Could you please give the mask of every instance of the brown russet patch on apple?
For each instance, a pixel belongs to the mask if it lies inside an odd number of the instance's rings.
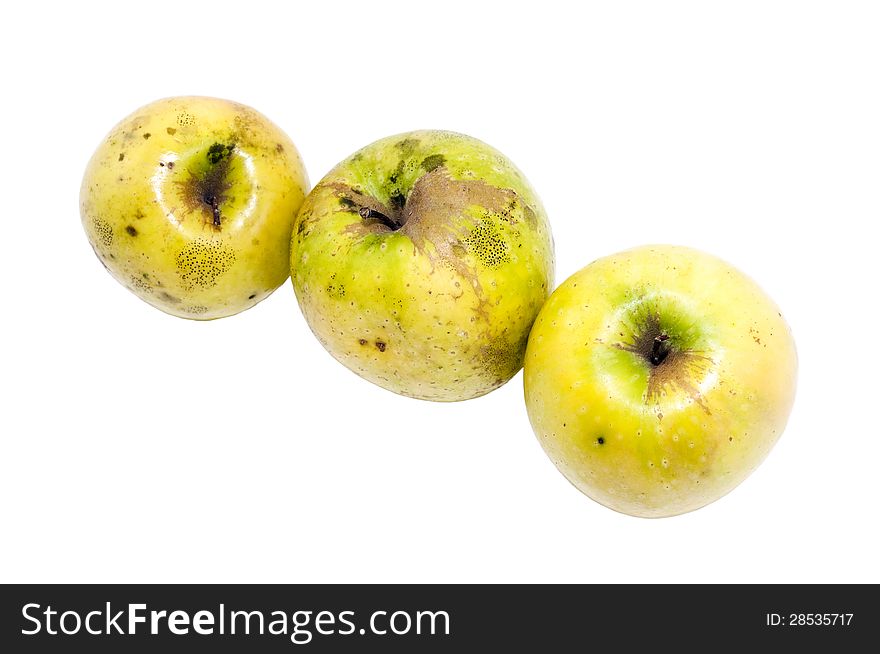
[[[362,219],[348,225],[345,232],[356,234],[379,234],[398,231],[410,239],[416,251],[429,258],[432,267],[440,266],[451,270],[471,286],[478,300],[476,311],[480,318],[488,320],[488,301],[476,270],[468,263],[466,255],[471,254],[481,264],[489,268],[496,268],[510,260],[510,245],[505,241],[491,214],[510,225],[518,224],[518,213],[530,224],[536,223],[536,214],[512,189],[495,187],[480,180],[459,180],[451,176],[439,154],[425,165],[426,172],[417,179],[405,198],[397,188],[389,198],[389,205],[344,182],[335,182],[324,184],[338,196],[341,211],[358,214]],[[481,215],[468,215],[467,210],[474,208],[482,209]],[[411,145],[401,141],[400,147],[405,149]],[[301,224],[297,227],[299,232],[305,227]]]
[[[709,371],[712,363],[710,358],[695,352],[685,351],[671,351],[662,363],[652,368],[649,374],[646,396],[646,402],[658,405],[661,397],[669,390],[682,392],[710,416],[711,412],[694,380],[704,378]]]
[[[402,226],[400,231],[411,239],[416,249],[430,259],[433,265],[440,263],[452,269],[472,286],[480,302],[478,312],[484,319],[488,315],[485,294],[476,271],[462,257],[463,251],[469,251],[487,267],[495,267],[501,263],[498,258],[505,256],[501,246],[487,247],[473,247],[479,239],[468,240],[475,230],[487,230],[482,220],[465,214],[470,207],[479,207],[491,212],[507,215],[511,224],[517,223],[510,211],[511,205],[521,204],[524,215],[534,219],[534,212],[510,189],[494,187],[480,180],[459,180],[452,178],[446,166],[439,166],[418,178],[410,192],[402,212]]]
[[[711,411],[705,402],[698,385],[697,381],[706,377],[710,371],[714,362],[708,356],[696,351],[676,347],[675,339],[669,337],[663,327],[661,316],[656,313],[651,313],[635,326],[628,343],[615,343],[614,347],[635,354],[644,359],[649,368],[647,388],[645,394],[645,404],[654,404],[657,409],[658,420],[662,421],[663,414],[660,408],[661,397],[671,392],[682,392],[711,416]]]
[[[189,168],[185,179],[175,181],[179,191],[179,195],[186,215],[195,214],[200,215],[206,225],[210,225],[216,231],[221,231],[223,222],[222,205],[228,198],[228,193],[232,187],[230,176],[231,167],[236,146],[234,143],[213,143],[205,153],[209,166],[204,173],[195,173]]]

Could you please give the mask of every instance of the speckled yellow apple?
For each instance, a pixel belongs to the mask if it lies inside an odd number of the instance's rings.
[[[777,306],[751,279],[720,259],[692,249],[670,246],[645,246],[600,259],[573,275],[552,294],[540,313],[531,333],[525,358],[524,385],[528,413],[538,440],[555,465],[574,486],[601,504],[627,514],[646,517],[671,516],[697,509],[723,496],[745,479],[767,455],[786,425],[795,395],[797,359],[792,335]]]
[[[261,301],[285,281],[289,273],[289,244],[294,219],[308,189],[308,180],[297,149],[285,133],[255,109],[231,101],[205,97],[175,97],[157,101],[135,111],[112,129],[89,161],[83,180],[80,198],[82,223],[95,253],[114,278],[146,302],[170,314],[181,317],[206,320],[235,314]]]
[[[487,393],[509,380],[521,367],[529,330],[553,283],[553,248],[549,225],[541,202],[521,172],[504,155],[474,138],[446,131],[418,131],[386,138],[365,147],[336,166],[309,194],[296,221],[291,248],[291,276],[296,295],[308,324],[325,348],[338,360],[364,378],[394,392],[416,398],[441,401],[465,400]]]

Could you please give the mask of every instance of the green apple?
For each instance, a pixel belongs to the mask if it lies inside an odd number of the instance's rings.
[[[94,251],[112,276],[144,301],[174,316],[205,320],[231,315],[253,306],[282,284],[289,274],[289,244],[294,218],[309,187],[302,161],[293,143],[276,125],[250,107],[222,99],[202,97],[176,97],[157,101],[137,110],[113,128],[92,156],[84,175],[80,197],[82,222]]]
[[[766,456],[783,431],[794,400],[797,362],[792,335],[776,305],[751,279],[721,260],[696,250],[670,246],[648,246],[599,259],[572,276],[554,292],[541,311],[529,338],[524,371],[525,398],[531,423],[542,447],[565,477],[582,492],[603,505],[630,515],[649,517],[670,516],[697,509],[723,496],[746,478]]]
[[[487,393],[508,381],[521,367],[529,330],[553,283],[553,248],[549,225],[541,202],[521,172],[504,155],[474,138],[446,131],[416,131],[379,140],[341,162],[317,184],[305,201],[296,221],[291,248],[291,279],[307,323],[326,349],[340,362],[364,378],[394,392],[416,398],[441,401],[465,400]]]

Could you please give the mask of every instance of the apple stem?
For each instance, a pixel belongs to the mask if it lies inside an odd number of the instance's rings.
[[[650,359],[651,363],[656,366],[663,362],[669,353],[669,348],[663,346],[669,339],[668,334],[662,333],[654,338]]]
[[[364,220],[374,218],[394,231],[398,229],[402,226],[391,218],[384,214],[378,211],[376,211],[368,207],[363,207],[359,210],[359,214]]]
[[[213,216],[213,225],[219,227],[221,224],[221,215],[219,207],[219,203],[215,195],[207,195],[202,199],[212,208]]]

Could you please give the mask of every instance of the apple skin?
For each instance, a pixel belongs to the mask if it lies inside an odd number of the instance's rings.
[[[752,280],[722,260],[692,249],[670,246],[644,246],[597,260],[573,275],[554,292],[541,311],[531,333],[524,366],[525,400],[532,427],[549,458],[572,484],[594,500],[619,512],[642,517],[664,517],[695,510],[725,495],[747,477],[767,455],[785,428],[795,395],[797,360],[793,337],[777,306]],[[650,361],[661,333],[656,353],[666,357],[656,366]]]
[[[337,165],[309,194],[297,218],[291,246],[291,278],[301,309],[313,333],[335,358],[363,378],[396,393],[425,400],[458,401],[483,395],[507,382],[521,367],[529,330],[552,285],[554,265],[552,237],[544,209],[525,177],[505,156],[479,140],[453,132],[424,130],[388,137],[367,146]]]
[[[293,221],[308,189],[308,179],[297,149],[285,133],[255,109],[231,101],[205,97],[177,97],[160,100],[139,109],[112,128],[89,161],[82,183],[80,198],[82,224],[95,253],[114,278],[140,298],[164,312],[184,318],[207,320],[233,315],[258,303],[283,283],[289,274],[289,245]]]

